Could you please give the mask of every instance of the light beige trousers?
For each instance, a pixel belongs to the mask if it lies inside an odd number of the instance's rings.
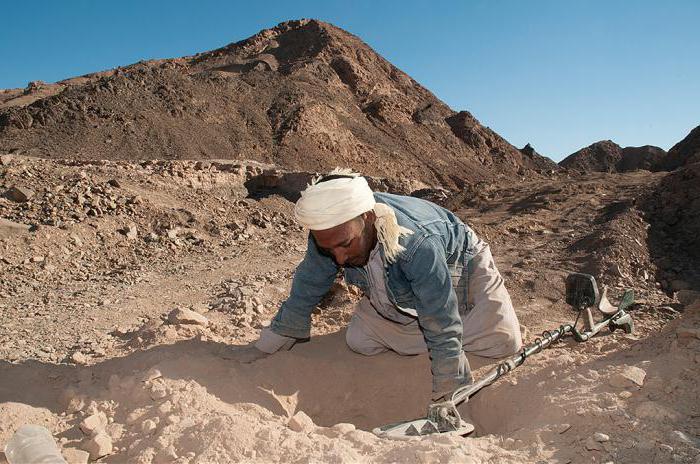
[[[496,267],[488,245],[483,240],[481,249],[472,259],[468,283],[468,305],[471,309],[462,315],[463,329],[462,343],[464,351],[485,357],[498,358],[514,354],[522,347],[522,341],[519,323],[509,295],[502,278]],[[413,355],[427,352],[427,347],[422,333],[417,321],[404,325],[387,320],[377,313],[367,298],[363,297],[357,304],[346,333],[347,344],[353,351],[366,355],[373,355],[390,350],[402,355]]]

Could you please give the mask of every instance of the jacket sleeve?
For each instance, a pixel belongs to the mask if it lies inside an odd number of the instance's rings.
[[[325,256],[320,253],[313,239],[309,233],[307,249],[305,257],[298,266],[295,272],[289,297],[281,306],[271,323],[270,327],[272,331],[280,335],[299,339],[308,338],[310,334],[311,313],[323,297],[329,290],[338,272],[338,267],[330,257]]]
[[[458,309],[457,298],[452,286],[451,276],[447,264],[443,247],[436,236],[427,236],[417,247],[409,260],[402,262],[403,271],[410,283],[417,300],[416,310],[420,327],[422,331],[430,354],[433,379],[433,393],[448,393],[469,381],[470,375],[468,364],[462,350],[462,340],[463,328]]]

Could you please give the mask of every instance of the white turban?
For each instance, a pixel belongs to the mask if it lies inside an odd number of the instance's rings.
[[[383,245],[387,261],[393,263],[397,257],[404,249],[399,243],[400,236],[412,234],[411,230],[398,225],[395,214],[392,208],[382,203],[376,203],[373,193],[365,178],[348,170],[335,169],[329,175],[353,176],[339,178],[319,183],[320,177],[314,180],[301,195],[295,206],[295,216],[298,222],[310,230],[326,230],[344,223],[364,213],[373,210],[376,216],[375,227],[377,231],[378,241]]]

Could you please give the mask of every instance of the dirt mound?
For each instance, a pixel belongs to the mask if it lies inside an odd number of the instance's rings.
[[[361,169],[365,174],[388,177],[407,177],[446,187],[461,186],[466,182],[549,170],[549,161],[541,157],[527,157],[465,112],[457,113],[354,36],[334,26],[315,20],[285,22],[243,41],[191,57],[144,62],[61,82],[48,89],[41,86],[5,95],[0,112],[0,151],[22,153],[40,157],[98,159],[194,159],[211,158],[256,160],[296,170],[319,171],[342,165]]]
[[[686,137],[675,145],[669,150],[667,162],[665,166],[667,170],[672,170],[684,165],[687,165],[700,162],[700,125],[691,131]]]
[[[654,172],[664,170],[664,164],[667,158],[667,153],[662,149],[658,147],[649,145],[638,147],[626,147],[622,149],[622,157],[617,166],[617,172],[628,172],[641,169]]]
[[[642,169],[650,171],[664,170],[664,164],[666,160],[666,152],[661,148],[649,145],[638,147],[627,147],[623,148],[609,140],[597,142],[570,155],[559,163],[563,167],[584,172],[628,172]]]
[[[693,288],[700,290],[700,162],[683,167],[673,172],[663,180],[653,194],[648,197],[645,206],[648,220],[651,224],[649,248],[659,266],[666,270],[663,276],[663,286],[667,291],[672,292]]]
[[[561,169],[561,168],[558,164],[554,162],[549,158],[540,154],[528,143],[522,148],[518,150],[535,165],[540,171],[547,172],[555,172]]]

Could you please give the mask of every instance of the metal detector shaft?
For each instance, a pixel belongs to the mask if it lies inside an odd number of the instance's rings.
[[[526,359],[532,355],[540,352],[556,341],[568,334],[572,334],[577,342],[583,342],[588,340],[598,333],[602,329],[619,320],[625,317],[629,317],[622,309],[616,313],[607,317],[593,326],[591,330],[581,332],[570,324],[561,325],[558,329],[543,332],[542,337],[527,345],[517,354],[499,364],[488,372],[485,376],[471,384],[463,387],[455,391],[452,397],[452,401],[457,405],[470,397],[485,387],[493,383],[501,377],[524,363]]]

